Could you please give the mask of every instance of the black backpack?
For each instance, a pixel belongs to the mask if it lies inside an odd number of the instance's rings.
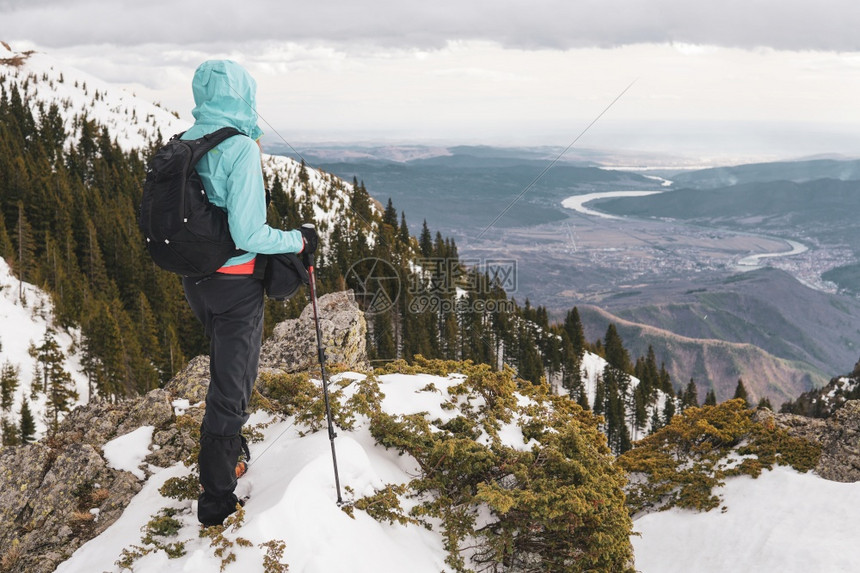
[[[155,155],[149,163],[139,211],[138,225],[146,240],[146,246],[154,262],[163,269],[185,276],[203,276],[213,273],[230,258],[245,252],[237,249],[230,235],[226,211],[210,203],[195,166],[202,157],[225,139],[242,133],[231,127],[225,127],[195,140],[180,140],[181,133],[173,136]]]

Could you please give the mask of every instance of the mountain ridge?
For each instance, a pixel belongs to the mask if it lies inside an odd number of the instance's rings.
[[[609,323],[615,324],[619,333],[633,354],[645,355],[649,346],[653,347],[659,362],[663,362],[673,379],[682,388],[691,379],[696,380],[702,402],[706,390],[713,389],[719,402],[731,398],[739,379],[743,380],[753,402],[766,397],[776,404],[792,399],[800,393],[824,384],[829,378],[799,362],[792,362],[769,354],[755,345],[715,339],[690,338],[660,328],[626,320],[604,309],[588,305],[578,306],[586,335],[594,338],[605,332]]]

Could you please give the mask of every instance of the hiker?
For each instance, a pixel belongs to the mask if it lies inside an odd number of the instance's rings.
[[[240,429],[250,416],[246,412],[257,373],[262,340],[264,297],[260,254],[295,253],[312,254],[317,246],[317,234],[311,227],[287,231],[274,229],[266,224],[267,209],[259,143],[262,132],[257,124],[256,103],[256,82],[240,64],[226,60],[206,61],[197,68],[192,83],[195,106],[193,110],[195,124],[181,136],[183,140],[196,139],[227,126],[234,127],[246,135],[227,138],[197,163],[197,170],[211,203],[227,211],[230,233],[237,248],[246,252],[231,258],[216,272],[205,277],[184,277],[182,281],[187,301],[210,339],[210,379],[200,437],[199,469],[202,492],[198,499],[198,519],[205,526],[220,525],[240,501],[234,493],[237,479],[247,465],[238,465],[241,453],[250,454]]]

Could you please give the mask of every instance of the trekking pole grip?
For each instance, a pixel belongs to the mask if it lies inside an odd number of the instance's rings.
[[[314,265],[314,258],[313,253],[302,253],[302,261],[306,268],[311,269]],[[302,228],[314,229],[315,231],[315,226],[311,223],[306,223],[302,224]]]

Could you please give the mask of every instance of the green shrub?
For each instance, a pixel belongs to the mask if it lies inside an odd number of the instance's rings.
[[[506,571],[539,572],[632,571],[631,521],[624,503],[624,478],[598,429],[598,418],[567,399],[548,395],[545,388],[517,380],[511,370],[493,371],[489,366],[419,359],[413,366],[398,362],[387,365],[386,371],[441,374],[462,373],[467,377],[439,394],[441,401],[460,411],[448,421],[428,419],[424,414],[390,415],[377,411],[371,416],[370,431],[378,443],[414,457],[420,468],[420,475],[405,485],[392,485],[354,504],[378,519],[391,522],[441,523],[448,564],[457,571]],[[503,444],[500,434],[504,424],[516,424],[529,444]],[[405,514],[398,498],[411,496],[417,503]]]
[[[761,423],[753,420],[753,413],[742,399],[735,399],[713,406],[691,407],[673,418],[669,425],[640,441],[633,448],[619,457],[618,464],[633,476],[627,492],[627,503],[634,514],[644,510],[680,507],[707,511],[720,505],[721,499],[712,492],[715,487],[723,485],[726,477],[745,475],[756,477],[765,469],[770,469],[776,464],[787,465],[804,472],[814,467],[820,455],[820,447],[804,440],[792,437],[784,430],[775,427],[773,423]]]

